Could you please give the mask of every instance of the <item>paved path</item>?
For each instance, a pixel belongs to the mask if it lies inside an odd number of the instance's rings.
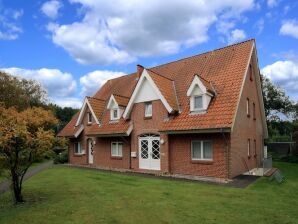
[[[24,177],[24,180],[26,180],[38,173],[52,166],[53,165],[53,161],[48,161],[28,170]],[[1,194],[9,190],[10,190],[10,181],[2,181],[4,182],[0,182],[0,194]]]

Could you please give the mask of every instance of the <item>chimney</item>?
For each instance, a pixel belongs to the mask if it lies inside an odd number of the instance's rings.
[[[140,77],[144,69],[144,67],[142,65],[138,64],[137,65],[137,78],[141,78]]]

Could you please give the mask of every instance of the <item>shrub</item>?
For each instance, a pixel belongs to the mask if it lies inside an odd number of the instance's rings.
[[[67,163],[68,161],[68,150],[66,150],[62,152],[55,156],[54,163],[56,164],[60,164]]]

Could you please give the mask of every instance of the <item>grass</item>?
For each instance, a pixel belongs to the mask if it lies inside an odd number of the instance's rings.
[[[1,171],[0,174],[0,183],[4,181],[5,181],[10,178],[10,174],[9,170],[5,169]],[[33,163],[30,167],[29,169],[30,171],[33,167],[34,168],[42,163],[44,163],[50,160],[44,160],[42,161]]]
[[[218,223],[222,224],[233,223],[247,223],[260,224],[264,223],[277,224],[298,222],[298,164],[276,163],[276,167],[280,168],[286,177],[286,181],[282,184],[271,182],[266,178],[262,178],[245,189],[239,189],[213,185],[130,176],[119,174],[56,166],[40,173],[25,182],[24,196],[28,200],[25,204],[14,206],[11,201],[11,193],[0,195],[0,223],[32,223],[115,223],[209,223]]]

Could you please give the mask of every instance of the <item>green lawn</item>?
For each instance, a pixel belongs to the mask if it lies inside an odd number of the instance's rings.
[[[0,196],[0,223],[32,223],[88,223],[148,223],[152,224],[159,223],[213,223],[220,224],[231,223],[242,224],[251,223],[255,224],[268,223],[272,224],[293,223],[298,223],[298,164],[278,163],[274,165],[281,169],[286,177],[286,182],[282,184],[271,182],[265,178],[261,178],[254,184],[245,189],[238,189],[212,185],[129,176],[122,174],[113,174],[97,171],[57,166],[42,172],[28,180],[25,184],[24,196],[28,200],[24,205],[12,206],[10,192]]]

